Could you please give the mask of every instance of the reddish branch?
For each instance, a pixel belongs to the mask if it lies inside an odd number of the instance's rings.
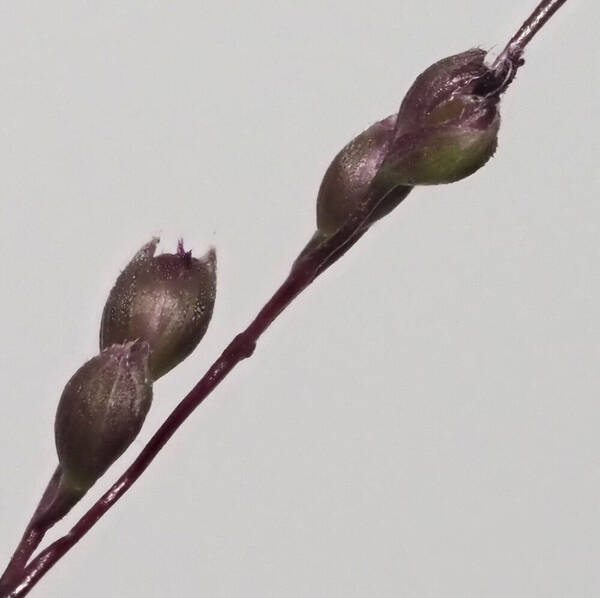
[[[240,361],[252,355],[258,339],[296,296],[333,262],[330,258],[339,259],[365,232],[364,223],[383,198],[374,201],[366,202],[356,210],[345,226],[333,236],[305,252],[297,260],[287,278],[246,329],[235,337],[204,376],[179,404],[160,427],[133,463],[117,481],[75,525],[68,534],[53,543],[31,562],[21,573],[18,580],[12,581],[12,591],[2,594],[2,598],[25,596],[48,570],[76,543],[88,532],[91,528],[123,495],[145,470],[170,438],[196,408]],[[38,545],[45,530],[36,529],[34,525],[31,531],[33,542]],[[20,557],[19,564],[24,561]]]
[[[48,516],[47,510],[59,481],[55,473],[30,523],[1,580],[0,598],[20,598],[28,594],[35,585],[62,556],[75,545],[124,494],[143,473],[171,437],[190,415],[240,361],[251,356],[260,337],[287,306],[327,268],[341,257],[368,229],[366,222],[383,198],[370,198],[357,208],[343,227],[327,240],[312,240],[294,264],[287,278],[246,329],[235,337],[204,376],[179,404],[160,427],[132,464],[100,499],[81,518],[68,533],[51,544],[27,565],[33,553],[50,527],[65,514],[60,509]],[[513,80],[516,69],[522,64],[521,56],[525,47],[548,20],[567,0],[543,0],[510,41],[494,63],[497,79],[495,89],[504,88]]]

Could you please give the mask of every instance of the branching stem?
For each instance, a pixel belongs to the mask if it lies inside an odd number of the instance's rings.
[[[60,472],[55,473],[0,582],[0,598],[23,598],[61,557],[84,536],[95,524],[124,494],[142,474],[175,432],[201,403],[240,361],[251,356],[260,337],[289,304],[327,268],[344,255],[346,251],[364,235],[368,228],[369,217],[383,199],[367,196],[340,230],[327,239],[316,234],[294,263],[287,278],[246,329],[235,337],[203,377],[166,419],[132,464],[100,499],[87,511],[68,533],[51,544],[27,564],[46,532],[71,507],[68,496],[49,517],[39,515],[45,513],[60,483]],[[511,39],[492,67],[501,86],[495,88],[495,93],[506,90],[520,64],[524,48],[566,0],[543,0]]]
[[[366,231],[365,223],[383,198],[371,198],[365,200],[348,221],[337,233],[316,243],[310,242],[307,251],[302,252],[294,264],[287,278],[246,329],[234,338],[204,376],[177,406],[153,436],[133,463],[117,481],[88,511],[66,535],[54,542],[43,551],[23,570],[17,580],[11,579],[11,586],[1,594],[2,598],[15,598],[25,596],[39,580],[64,554],[88,532],[93,526],[123,495],[147,468],[165,444],[196,408],[240,361],[251,356],[259,338],[295,297],[334,261],[340,258]],[[36,529],[35,539],[38,545],[45,530]]]

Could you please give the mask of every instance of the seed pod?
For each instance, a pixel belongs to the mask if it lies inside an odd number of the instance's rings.
[[[126,449],[136,437],[144,421],[152,400],[152,387],[148,371],[149,347],[145,341],[136,341],[123,345],[114,345],[84,364],[68,382],[62,394],[58,407],[55,422],[55,440],[60,465],[70,487],[84,491],[92,485]]]
[[[475,49],[442,60],[436,63],[419,76],[409,91],[400,108],[394,139],[377,175],[377,183],[383,185],[388,184],[425,185],[451,183],[467,177],[483,166],[495,152],[500,119],[497,108],[498,98],[495,94],[480,95],[476,90],[481,80],[490,75],[490,70],[483,62],[485,54],[482,50]]]
[[[369,190],[375,176],[389,153],[398,115],[393,115],[374,124],[345,146],[337,155],[327,170],[320,187],[317,199],[317,226],[319,231],[327,235],[334,233],[346,220],[350,214],[359,204]],[[402,201],[412,189],[408,186],[396,186],[388,187],[384,184],[379,190],[381,198],[386,196],[373,213],[371,222],[386,215]]]
[[[339,229],[355,209],[366,199],[381,199],[369,220],[368,225],[387,214],[407,196],[413,186],[455,182],[470,175],[486,163],[495,151],[500,120],[497,109],[498,95],[493,90],[496,75],[484,64],[485,51],[474,49],[438,61],[419,76],[403,100],[399,113],[375,124],[353,140],[338,154],[328,169],[322,182],[317,201],[317,226],[320,233],[327,235]],[[481,83],[484,79],[492,88],[483,94]]]
[[[193,258],[190,252],[185,252],[180,241],[177,253],[154,256],[159,239],[154,239],[139,251],[118,278],[109,296],[103,312],[100,336],[100,349],[137,339],[147,341],[150,347],[149,372],[155,381],[185,359],[196,348],[206,331],[212,315],[216,292],[216,256],[213,249],[200,259]]]
[[[490,74],[490,69],[484,64],[485,52],[476,48],[439,60],[419,75],[405,96],[399,109],[397,126],[395,132],[396,139],[407,132],[418,130],[427,125],[431,115],[437,108],[458,95],[471,95],[477,87],[480,80]]]

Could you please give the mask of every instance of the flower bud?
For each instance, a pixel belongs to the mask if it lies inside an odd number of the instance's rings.
[[[190,252],[185,252],[181,241],[176,254],[154,255],[159,239],[154,239],[139,251],[118,278],[109,296],[103,312],[100,336],[100,349],[138,339],[146,341],[150,347],[149,369],[152,379],[156,380],[181,362],[196,348],[206,331],[212,315],[216,292],[216,256],[213,249],[200,259],[193,258]]]
[[[149,345],[142,341],[136,341],[123,345],[114,345],[84,364],[68,382],[62,394],[58,407],[55,422],[55,440],[60,465],[66,481],[70,487],[84,491],[88,489],[128,447],[138,434],[152,401],[152,388],[148,369]]]
[[[402,201],[414,186],[455,182],[473,173],[486,163],[495,151],[500,120],[497,108],[500,85],[494,90],[496,76],[484,63],[485,51],[473,49],[466,52],[440,60],[423,72],[416,80],[403,100],[398,114],[376,123],[348,144],[335,158],[326,173],[320,188],[317,203],[317,226],[320,233],[327,235],[339,229],[355,209],[369,197],[380,200],[369,220],[368,225],[387,214]]]

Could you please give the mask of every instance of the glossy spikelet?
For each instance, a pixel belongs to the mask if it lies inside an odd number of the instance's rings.
[[[414,186],[449,183],[463,179],[482,167],[495,152],[500,121],[498,110],[498,94],[491,92],[481,93],[481,82],[490,77],[491,71],[484,63],[485,52],[477,48],[438,61],[419,75],[404,98],[398,113],[374,124],[344,147],[329,166],[321,185],[317,201],[317,226],[320,233],[328,235],[339,229],[350,215],[362,202],[371,199],[380,201],[369,219],[369,224],[386,215],[404,199]]]
[[[146,341],[150,347],[150,374],[154,380],[165,374],[189,355],[197,346],[207,330],[213,311],[216,293],[216,255],[213,249],[200,259],[192,257],[191,252],[185,251],[181,240],[176,253],[155,256],[158,239],[154,239],[140,249],[119,277],[109,296],[103,312],[100,336],[100,348],[104,349],[116,343],[122,343],[138,339]]]
[[[126,449],[137,436],[152,402],[152,387],[148,369],[149,347],[146,342],[136,341],[127,344],[111,346],[84,364],[67,383],[59,402],[55,423],[55,437],[58,456],[63,473],[70,486],[86,491]]]

